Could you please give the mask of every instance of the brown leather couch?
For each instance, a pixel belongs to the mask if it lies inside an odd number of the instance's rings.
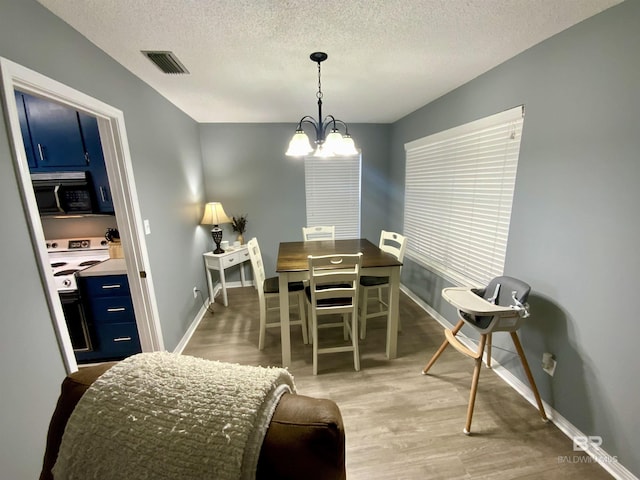
[[[318,399],[296,394],[284,394],[281,399],[273,416],[262,446],[257,467],[256,479],[296,479],[317,480],[346,479],[345,460],[345,436],[342,418],[338,407],[332,400]],[[66,377],[63,382],[60,396],[50,424],[44,460],[40,480],[53,480],[51,471],[55,463],[63,434],[67,421],[81,397],[93,382],[114,363],[109,363],[84,368]]]

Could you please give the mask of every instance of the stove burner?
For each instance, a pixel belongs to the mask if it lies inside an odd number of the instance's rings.
[[[88,261],[84,261],[79,264],[80,267],[83,267],[95,265],[102,262],[99,260],[86,260]]]
[[[77,273],[94,265],[101,263],[109,258],[108,246],[104,237],[84,237],[78,238],[46,239],[48,254],[55,285],[58,292],[66,294],[68,293],[77,292],[78,287],[76,281]]]
[[[67,269],[65,270],[64,270],[54,273],[54,276],[59,276],[72,275],[80,270],[76,269]]]

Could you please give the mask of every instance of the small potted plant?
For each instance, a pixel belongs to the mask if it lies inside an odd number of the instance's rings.
[[[234,232],[238,232],[237,240],[242,244],[244,244],[244,239],[243,235],[246,230],[247,220],[247,213],[242,215],[234,216],[232,218],[232,228]]]

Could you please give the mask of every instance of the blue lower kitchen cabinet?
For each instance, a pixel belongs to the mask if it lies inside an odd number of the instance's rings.
[[[127,276],[123,274],[119,275],[83,276],[78,278],[80,291],[84,306],[93,347],[92,351],[86,352],[76,352],[76,357],[79,363],[114,360],[119,360],[134,354],[141,352],[141,348]]]

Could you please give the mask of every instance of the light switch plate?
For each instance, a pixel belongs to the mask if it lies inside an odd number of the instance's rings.
[[[151,233],[150,224],[148,219],[145,219],[143,223],[144,225],[145,234],[148,235],[152,234]]]

